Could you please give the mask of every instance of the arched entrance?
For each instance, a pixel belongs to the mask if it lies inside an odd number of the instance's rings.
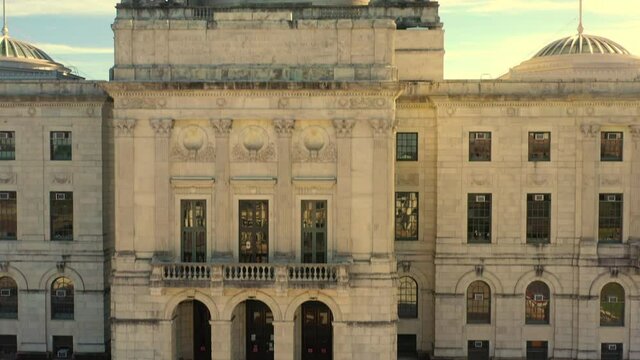
[[[176,307],[173,325],[174,330],[175,358],[180,359],[207,360],[211,360],[211,329],[210,322],[211,318],[210,313],[206,306],[198,300],[187,300],[182,302]]]
[[[317,301],[309,301],[302,304],[296,314],[296,344],[297,352],[296,359],[307,360],[333,360],[333,315],[328,306],[321,302]]]
[[[248,300],[241,303],[234,309],[232,319],[232,359],[259,360],[274,360],[274,339],[273,314],[271,310],[265,303],[255,300]]]

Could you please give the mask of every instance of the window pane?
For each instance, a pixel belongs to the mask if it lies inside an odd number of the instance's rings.
[[[491,295],[489,286],[484,281],[475,281],[469,285],[467,292],[467,323],[490,323],[491,319]]]
[[[206,237],[207,233],[206,220],[206,200],[182,200],[181,205],[182,223],[181,227],[182,241],[182,262],[206,262]]]
[[[326,242],[327,224],[327,202],[324,200],[303,200],[301,203],[302,214],[301,212],[302,250],[302,260],[306,263],[322,263],[326,262],[326,258],[327,246]]]
[[[18,291],[16,282],[12,279],[8,277],[0,278],[0,318],[7,319],[17,319],[18,313]]]
[[[625,295],[624,287],[616,283],[609,283],[603,287],[600,296],[600,326],[624,326]]]
[[[240,244],[240,262],[247,263],[264,263],[268,262],[269,233],[268,200],[239,200],[239,216],[240,232],[239,236]]]
[[[395,202],[395,240],[418,240],[418,192],[397,192]]]
[[[600,194],[599,199],[599,224],[598,239],[602,242],[622,242],[622,222],[623,200],[623,194]]]
[[[551,222],[550,218],[551,202],[551,194],[527,194],[527,243],[550,243],[550,226]]]
[[[64,240],[73,240],[73,192],[50,192],[50,211],[51,233],[51,240],[57,241]]]
[[[15,160],[15,131],[0,131],[0,160]]]
[[[549,324],[550,295],[549,287],[544,283],[540,281],[534,281],[526,288],[525,311],[525,320],[526,324]]]
[[[601,161],[623,161],[623,132],[601,132]]]
[[[529,132],[529,155],[528,157],[529,161],[550,161],[550,132]]]
[[[0,240],[17,240],[17,213],[16,192],[0,192]]]
[[[417,284],[415,280],[410,277],[404,276],[399,279],[398,296],[398,318],[417,318],[417,309],[418,299]]]
[[[491,132],[469,132],[469,161],[491,161]]]
[[[468,243],[491,243],[491,216],[492,208],[491,204],[492,194],[468,194]]]
[[[72,133],[69,131],[56,131],[50,133],[50,144],[51,160],[72,160]]]
[[[74,318],[74,287],[72,282],[68,278],[62,277],[54,281],[51,287],[51,305],[52,319],[59,319],[68,320]]]
[[[418,161],[418,133],[397,133],[396,150],[396,160],[401,161]]]

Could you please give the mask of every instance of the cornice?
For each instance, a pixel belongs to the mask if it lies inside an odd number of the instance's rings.
[[[85,101],[79,102],[19,102],[21,101],[13,102],[0,102],[0,108],[13,108],[36,107],[50,107],[79,108],[96,106],[96,105],[100,106],[104,104],[106,97],[102,101],[96,100]]]
[[[614,107],[627,108],[640,107],[640,101],[629,101],[612,99],[608,101],[603,100],[593,101],[574,101],[570,100],[562,101],[501,101],[497,100],[477,101],[458,101],[434,100],[434,107],[450,108],[457,107],[477,108],[506,107]]]

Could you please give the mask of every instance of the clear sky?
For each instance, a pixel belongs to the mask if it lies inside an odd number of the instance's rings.
[[[531,57],[545,45],[559,38],[575,34],[578,23],[578,0],[440,0],[440,13],[445,30],[445,79],[460,79],[494,78],[506,73],[508,69]],[[7,0],[8,25],[11,37],[32,43],[40,47],[57,61],[76,69],[79,74],[89,79],[107,79],[109,70],[113,62],[113,35],[110,26],[115,15],[115,0]],[[640,56],[640,0],[584,0],[584,21],[585,33],[607,37],[621,44],[633,54]]]

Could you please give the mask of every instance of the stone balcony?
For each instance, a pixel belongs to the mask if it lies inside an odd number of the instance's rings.
[[[273,288],[277,289],[300,288],[347,288],[349,281],[349,265],[345,264],[254,264],[250,263],[230,264],[186,263],[154,263],[152,267],[150,282],[151,288],[216,288],[221,289],[225,287],[246,288]]]

